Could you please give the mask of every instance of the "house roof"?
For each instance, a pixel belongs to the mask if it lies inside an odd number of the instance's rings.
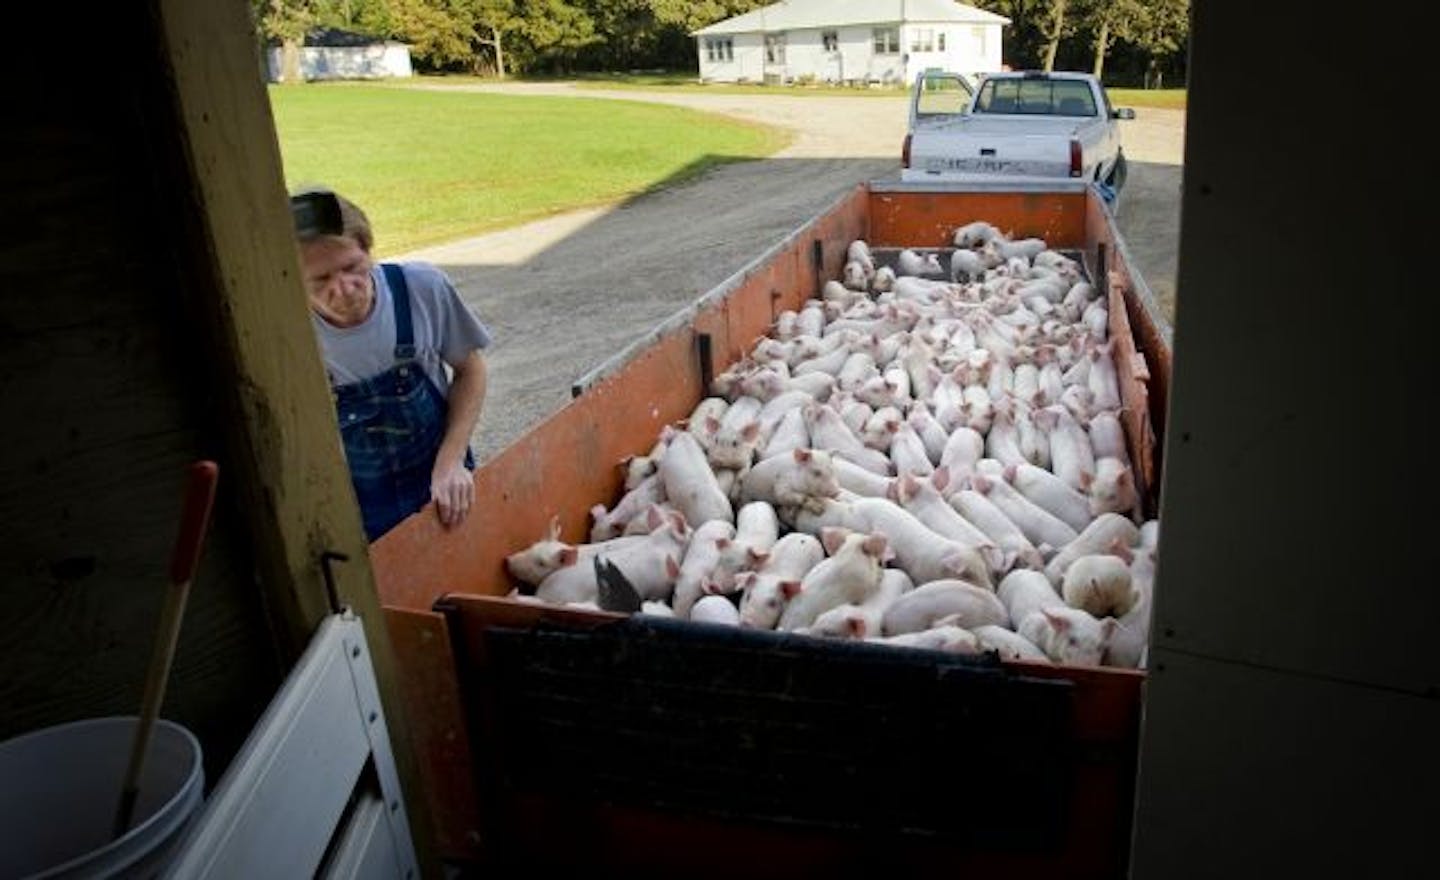
[[[1008,25],[1010,20],[1002,16],[948,0],[784,0],[716,23],[695,31],[692,35],[704,35],[783,31],[860,24],[903,22],[946,22]]]
[[[368,35],[336,28],[321,27],[312,29],[306,32],[302,45],[308,47],[357,47],[384,44],[395,42],[382,37]]]

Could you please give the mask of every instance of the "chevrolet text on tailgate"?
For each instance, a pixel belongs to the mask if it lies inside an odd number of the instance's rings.
[[[1097,183],[1107,200],[1112,200],[1124,183],[1126,169],[1117,120],[1134,118],[1134,110],[1113,108],[1100,82],[1089,74],[1020,72],[987,75],[977,86],[961,74],[930,71],[917,76],[903,153],[901,179],[908,182],[946,181],[1022,183],[1077,179]]]

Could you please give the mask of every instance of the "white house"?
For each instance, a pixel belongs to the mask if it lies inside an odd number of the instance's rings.
[[[300,72],[304,80],[347,79],[371,79],[413,76],[413,71],[408,44],[327,28],[308,31],[300,50]],[[283,78],[283,59],[280,45],[267,46],[266,59],[269,82],[280,82]]]
[[[1000,71],[1002,28],[1011,22],[1005,17],[947,0],[784,0],[695,31],[701,81],[790,83],[797,81],[907,83],[928,67],[972,74]]]

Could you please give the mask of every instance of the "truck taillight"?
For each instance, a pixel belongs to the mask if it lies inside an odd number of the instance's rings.
[[[908,169],[910,165],[912,138],[912,134],[907,134],[903,140],[901,161],[902,167]]]
[[[1076,179],[1082,175],[1082,153],[1080,143],[1077,138],[1070,141],[1070,157],[1069,176]]]

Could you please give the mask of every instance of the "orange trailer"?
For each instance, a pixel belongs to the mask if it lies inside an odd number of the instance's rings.
[[[478,506],[461,528],[446,532],[432,515],[415,515],[372,547],[372,560],[394,647],[439,851],[453,860],[485,864],[542,863],[633,870],[768,874],[938,868],[1002,871],[1004,876],[1116,877],[1126,870],[1143,671],[984,662],[871,646],[842,646],[772,633],[723,634],[685,623],[640,624],[614,615],[511,603],[504,557],[540,538],[556,516],[567,540],[584,541],[590,507],[619,497],[622,457],[648,452],[661,428],[689,415],[713,376],[747,353],[784,310],[797,308],[840,272],[848,242],[861,237],[876,247],[944,247],[953,228],[976,219],[1081,255],[1091,279],[1107,298],[1130,452],[1148,514],[1158,510],[1161,441],[1170,371],[1169,333],[1098,194],[1083,185],[989,189],[874,183],[858,187],[710,293],[576,384],[573,401],[478,470]],[[866,687],[836,693],[810,670],[827,670]]]

